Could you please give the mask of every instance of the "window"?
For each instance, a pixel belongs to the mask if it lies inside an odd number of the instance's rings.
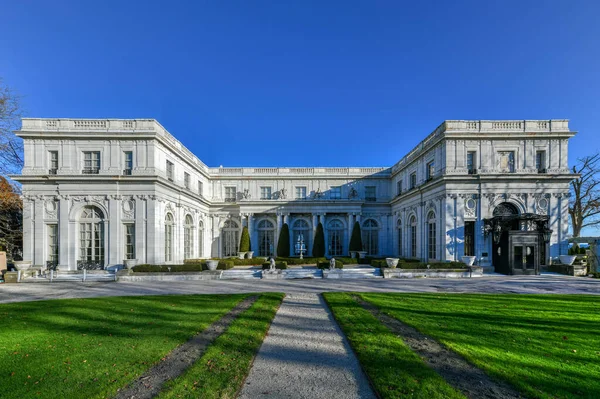
[[[292,228],[293,234],[292,239],[293,239],[292,243],[295,255],[300,255],[300,244],[303,243],[305,251],[304,250],[303,255],[308,253],[309,229],[309,224],[304,220],[300,219],[295,221]]]
[[[434,161],[431,161],[427,163],[426,168],[427,168],[426,171],[427,180],[432,180],[435,174],[435,166]]]
[[[475,239],[475,221],[465,221],[465,229],[464,248],[464,252],[465,256],[475,256],[475,247],[474,243]]]
[[[59,257],[58,225],[56,224],[47,224],[48,242],[48,251],[47,262],[49,262],[54,266],[58,265]]]
[[[305,186],[298,186],[300,187],[296,187],[296,194],[295,196],[296,200],[302,200],[306,199],[306,195],[307,189]]]
[[[402,193],[402,182],[403,184],[402,180],[399,180],[397,183],[397,195],[401,195]]]
[[[165,262],[171,262],[173,259],[173,228],[174,222],[173,217],[171,213],[167,213],[165,219]]]
[[[132,174],[133,162],[133,156],[131,151],[125,151],[124,154],[124,166],[123,175],[130,175]]]
[[[365,201],[372,201],[372,202],[376,201],[376,186],[365,186]]]
[[[271,221],[267,220],[263,220],[258,223],[258,228],[259,256],[274,256],[274,235],[275,229],[274,225]]]
[[[225,187],[225,202],[236,202],[236,187]]]
[[[415,258],[417,257],[417,224],[416,217],[412,216],[410,220],[410,257]]]
[[[174,181],[174,164],[171,162],[167,160],[166,163],[166,167],[167,177],[169,181]]]
[[[476,152],[474,151],[469,151],[467,152],[467,156],[466,165],[468,170],[468,174],[476,174],[476,162],[475,164],[476,158]]]
[[[193,249],[192,251],[193,243],[193,220],[191,215],[186,215],[185,219],[184,230],[184,259],[188,259],[192,258],[193,254]]]
[[[57,174],[58,164],[58,151],[49,151],[49,171],[48,173],[52,175],[56,175]]]
[[[222,230],[221,237],[222,235],[222,257],[236,256],[238,251],[239,237],[239,228],[236,222],[231,220],[227,220],[224,224]]]
[[[536,151],[536,158],[535,160],[536,164],[536,168],[539,174],[540,173],[546,173],[546,152],[544,151]]]
[[[190,189],[190,177],[189,173],[185,172],[184,173],[184,185],[186,189]]]
[[[204,225],[202,221],[200,221],[198,227],[198,251],[199,249],[198,256],[199,258],[203,257],[204,235]]]
[[[362,232],[362,238],[363,250],[367,252],[367,255],[377,255],[378,251],[378,237],[379,229],[378,225],[376,221],[372,219],[368,219],[363,223]]]
[[[412,189],[416,188],[417,184],[416,172],[413,172],[410,176],[410,189]]]
[[[198,181],[198,195],[203,196],[203,182],[199,180]]]
[[[78,269],[87,268],[103,268],[104,258],[104,216],[101,210],[93,206],[85,206],[81,212],[79,228],[80,240],[80,252],[79,256]]]
[[[260,187],[261,192],[261,196],[260,199],[263,200],[268,200],[272,199],[271,193],[272,189],[273,188],[269,187],[263,186],[264,187]]]
[[[84,152],[84,165],[83,174],[98,174],[100,167],[100,152],[94,151],[92,152]]]
[[[125,259],[135,259],[135,225],[131,223],[123,225],[125,226]]]
[[[435,216],[435,212],[430,212],[428,216],[428,260],[437,259],[436,240],[436,233],[437,229]]]
[[[331,187],[330,194],[330,199],[341,199],[341,187],[337,186],[339,187]]]
[[[499,171],[502,173],[515,173],[515,164],[514,151],[501,151],[503,152],[498,152],[498,156],[499,160],[498,165]]]
[[[330,221],[328,225],[328,251],[330,256],[341,256],[343,251],[344,229],[343,224],[339,219],[335,219]]]
[[[400,219],[399,219],[397,223],[398,237],[398,256],[401,257],[403,256],[403,242],[402,237],[403,239],[402,230],[402,223]]]

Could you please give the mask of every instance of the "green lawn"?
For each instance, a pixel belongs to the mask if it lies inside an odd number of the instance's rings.
[[[163,357],[175,347],[184,342],[222,316],[248,295],[179,295],[171,296],[116,297],[104,298],[40,301],[0,305],[0,395],[3,399],[40,397],[49,398],[102,398],[113,395],[117,389],[126,385]]]
[[[159,396],[161,398],[235,398],[251,366],[253,358],[260,347],[276,312],[285,294],[263,294],[246,312],[239,316],[221,336],[217,338],[204,355],[180,377],[170,382]]]
[[[529,398],[600,398],[600,297],[581,295],[513,295],[455,294],[356,294],[377,306],[385,313],[414,327],[449,347],[492,376],[509,382]],[[380,324],[373,323],[374,328],[379,328]]]
[[[359,360],[363,369],[371,380],[374,387],[382,398],[405,398],[442,399],[465,398],[462,394],[446,383],[444,379],[426,365],[417,355],[367,311],[358,304],[347,293],[325,293],[324,297],[338,322],[347,337]]]

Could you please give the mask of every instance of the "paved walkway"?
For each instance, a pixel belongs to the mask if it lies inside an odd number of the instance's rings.
[[[286,296],[259,351],[240,395],[240,399],[268,398],[375,398],[366,378],[361,369],[359,363],[320,295],[313,294],[290,294]]]
[[[506,276],[498,275],[467,279],[394,279],[334,280],[321,279],[307,280],[213,280],[195,281],[108,283],[83,283],[79,282],[65,283],[14,284],[0,284],[0,303],[50,299],[78,298],[112,296],[181,294],[223,294],[257,292],[316,293],[335,291],[374,292],[438,292],[461,293],[522,293],[593,294],[600,295],[600,279],[596,279],[549,274],[538,276]]]

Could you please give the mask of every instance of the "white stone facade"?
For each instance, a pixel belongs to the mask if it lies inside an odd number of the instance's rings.
[[[23,184],[24,204],[24,258],[41,267],[48,261],[56,262],[64,269],[76,270],[79,260],[98,261],[104,266],[121,265],[126,258],[134,257],[140,263],[182,263],[184,259],[232,255],[236,252],[242,227],[249,226],[254,256],[274,253],[282,224],[289,223],[291,241],[302,231],[310,257],[316,225],[323,222],[328,256],[348,255],[349,240],[355,220],[361,223],[365,249],[373,256],[417,257],[429,261],[460,260],[466,251],[479,258],[491,251],[491,238],[483,234],[482,219],[490,217],[497,204],[508,202],[516,206],[520,213],[548,214],[553,232],[547,256],[555,257],[566,251],[569,182],[573,177],[568,166],[568,140],[576,133],[570,131],[566,120],[517,121],[445,121],[394,166],[386,168],[337,167],[319,168],[216,168],[208,167],[154,120],[114,120],[32,119],[26,118],[17,134],[24,139],[25,161],[22,175],[13,177]]]

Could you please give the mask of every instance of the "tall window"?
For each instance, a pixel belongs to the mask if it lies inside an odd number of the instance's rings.
[[[365,201],[376,201],[376,186],[365,186]]]
[[[102,268],[104,261],[104,216],[101,210],[93,206],[88,206],[82,209],[79,226],[80,240],[80,252],[79,256],[82,267],[88,267],[90,263],[97,266],[91,268]]]
[[[53,175],[57,174],[58,164],[58,151],[49,151],[49,174]]]
[[[199,180],[198,181],[198,195],[203,196],[203,182]]]
[[[402,180],[399,180],[397,183],[397,195],[401,195],[402,193]]]
[[[48,242],[48,254],[47,261],[52,263],[53,265],[57,265],[59,260],[59,252],[58,229],[58,224],[47,224]]]
[[[416,258],[417,256],[417,221],[415,216],[413,215],[410,220],[410,257],[412,258]]]
[[[225,202],[236,202],[236,187],[225,187]]]
[[[270,256],[274,255],[274,230],[275,232],[274,224],[268,220],[263,220],[258,223],[258,230],[259,252],[259,256]]]
[[[167,160],[166,163],[166,167],[167,177],[169,181],[174,181],[174,164],[171,162]]]
[[[399,219],[397,223],[398,239],[398,253],[399,257],[402,257],[403,255],[403,240],[402,227],[402,223],[400,219]]]
[[[231,220],[226,220],[223,226],[222,233],[222,256],[225,257],[232,256],[236,256],[238,251],[239,235],[239,228],[237,223]]]
[[[379,227],[376,221],[372,219],[368,219],[363,223],[362,232],[362,236],[363,250],[367,252],[367,255],[378,255],[378,239]]]
[[[416,172],[413,172],[410,176],[410,189],[412,189],[416,188],[417,183]]]
[[[302,200],[306,199],[306,195],[307,189],[305,186],[298,186],[300,187],[296,187],[296,192],[295,199],[298,200]]]
[[[465,256],[475,256],[475,247],[474,243],[475,239],[475,221],[465,221],[464,236],[465,234],[464,241],[464,252]]]
[[[343,224],[340,220],[334,219],[329,222],[328,227],[328,251],[330,256],[341,256],[343,249],[344,229]]]
[[[436,247],[437,249],[436,234],[437,231],[436,226],[436,220],[434,212],[430,212],[428,216],[428,258],[429,260],[433,259],[437,259],[437,252]]]
[[[185,219],[184,230],[184,259],[188,259],[192,258],[193,254],[193,220],[190,215],[186,215]]]
[[[337,186],[339,187],[331,187],[330,192],[330,199],[341,199],[341,187]]]
[[[546,171],[546,152],[544,151],[536,151],[536,168],[539,174],[540,173],[545,173]]]
[[[204,225],[203,221],[199,221],[198,230],[198,257],[200,258],[204,256],[203,254],[204,238]]]
[[[189,173],[185,172],[184,173],[184,185],[186,189],[190,189],[190,177]]]
[[[98,174],[100,169],[100,152],[96,151],[88,151],[83,153],[84,155],[84,165],[83,174]]]
[[[300,237],[304,243],[306,251],[304,254],[307,254],[309,249],[308,246],[309,236],[310,238],[309,231],[309,224],[304,220],[300,219],[295,221],[292,227],[293,234],[292,238],[293,240],[292,244],[296,255],[300,255],[300,251],[297,245],[300,241],[299,240]]]
[[[173,231],[174,221],[173,217],[171,213],[167,213],[165,219],[165,262],[173,262]]]
[[[476,155],[475,151],[468,151],[467,154],[466,164],[468,171],[469,174],[475,174],[476,166],[475,159],[476,161]]]
[[[123,175],[130,175],[132,174],[133,162],[133,156],[131,151],[125,151],[124,154],[124,166]]]
[[[272,189],[271,187],[263,186],[264,187],[260,187],[261,196],[260,199],[263,200],[268,200],[272,199],[272,197],[271,193]]]
[[[426,168],[427,175],[427,180],[432,180],[435,174],[435,166],[434,161],[431,161],[427,163]]]
[[[129,223],[124,225],[125,229],[125,259],[135,259],[136,254],[135,253],[135,224]]]
[[[514,151],[502,151],[498,153],[498,167],[500,172],[507,173],[515,173],[515,162]]]

